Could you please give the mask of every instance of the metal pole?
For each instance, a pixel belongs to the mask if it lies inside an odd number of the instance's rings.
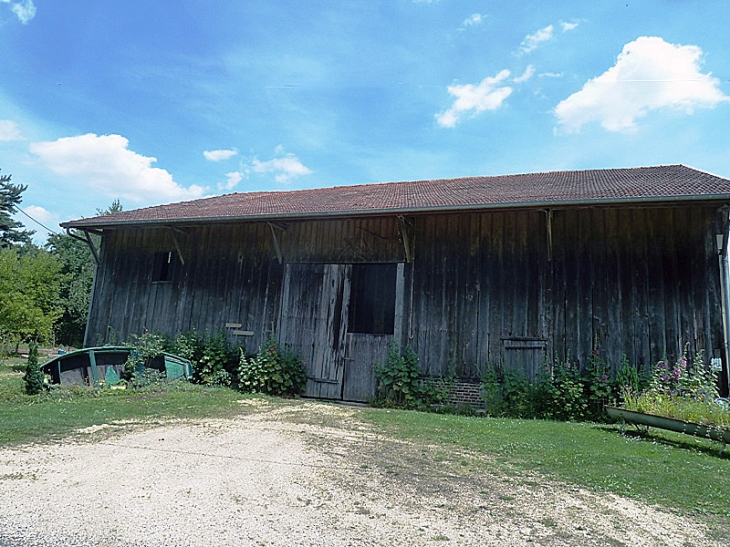
[[[730,356],[730,319],[727,314],[730,310],[730,302],[727,300],[730,295],[730,281],[728,267],[728,232],[726,227],[724,233],[717,236],[719,266],[720,272],[721,300],[723,327],[723,339],[724,337],[723,349],[728,389],[730,390],[730,361],[728,360]]]

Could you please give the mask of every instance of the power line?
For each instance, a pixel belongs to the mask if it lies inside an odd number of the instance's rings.
[[[34,218],[26,212],[18,207],[13,205],[13,207],[16,211],[21,213],[27,217],[32,221],[37,224],[43,228],[47,231],[57,235],[60,235],[57,231],[50,228],[46,226],[42,223]]]

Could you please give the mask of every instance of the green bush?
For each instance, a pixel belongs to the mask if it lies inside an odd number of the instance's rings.
[[[130,340],[127,345],[134,348],[124,365],[124,370],[122,374],[122,379],[128,382],[135,382],[138,368],[144,365],[150,360],[160,355],[165,349],[167,340],[162,334],[146,331],[141,335],[132,335]]]
[[[194,380],[203,384],[227,386],[231,385],[241,350],[228,341],[225,331],[219,331],[214,335],[206,338],[203,343],[202,354],[197,362],[194,362]]]
[[[37,345],[34,341],[29,344],[29,354],[26,367],[25,366],[24,382],[26,395],[35,395],[41,393],[44,387],[44,376],[39,366],[38,359],[38,349]]]
[[[239,389],[248,392],[272,395],[285,395],[294,396],[303,393],[306,388],[307,377],[304,361],[287,347],[282,351],[276,339],[272,336],[264,344],[256,356],[248,358],[242,350],[240,354],[240,363],[238,371],[238,383]]]
[[[575,421],[584,419],[587,415],[591,391],[581,374],[579,367],[568,359],[545,366],[541,375],[529,390],[534,395],[533,414],[522,415],[521,417],[533,417],[566,421]]]
[[[375,368],[376,386],[376,396],[373,402],[376,406],[381,406],[411,409],[430,409],[434,405],[441,405],[448,400],[449,380],[442,378],[435,380],[431,378],[422,379],[418,362],[418,357],[410,346],[406,346],[401,353],[396,343],[392,342],[389,348],[386,364],[377,363]]]
[[[180,334],[167,344],[167,351],[191,361],[193,365],[193,382],[204,385],[231,386],[237,374],[239,359],[242,348],[231,343],[228,339],[225,331],[220,330],[212,335],[200,335],[194,331]]]
[[[482,378],[481,389],[487,412],[494,416],[553,419],[563,421],[606,420],[604,407],[615,400],[621,392],[620,385],[641,385],[641,378],[636,368],[629,365],[624,355],[621,367],[613,379],[611,373],[611,368],[600,356],[595,349],[590,360],[582,370],[569,356],[564,360],[545,364],[539,377],[530,382],[520,370],[502,370],[491,364]]]
[[[614,392],[620,401],[624,392],[629,391],[638,392],[647,381],[639,372],[637,368],[629,363],[626,355],[624,353],[620,366],[616,372],[613,386]]]
[[[529,381],[521,370],[503,370],[492,363],[483,375],[481,383],[481,393],[488,413],[493,416],[506,416],[524,418],[536,417],[539,405],[543,404],[549,393],[540,392],[540,386]]]

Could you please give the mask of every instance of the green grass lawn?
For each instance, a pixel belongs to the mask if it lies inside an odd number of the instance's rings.
[[[62,390],[31,397],[23,393],[22,372],[16,372],[11,367],[0,365],[0,446],[25,442],[41,442],[62,438],[81,428],[120,421],[146,422],[168,418],[184,419],[189,418],[224,417],[242,412],[241,406],[235,402],[246,396],[229,389],[204,387],[182,382],[164,389],[122,390],[118,391]]]
[[[484,456],[477,471],[524,475],[526,480],[538,481],[544,477],[597,491],[611,492],[693,515],[709,515],[724,528],[730,527],[730,452],[718,456],[721,446],[711,441],[655,430],[651,436],[621,435],[615,425],[568,423],[532,420],[482,418],[379,409],[364,409],[361,416],[386,434],[420,443],[435,445],[445,454],[466,449]],[[70,435],[80,428],[120,421],[147,422],[171,418],[231,417],[257,411],[250,405],[241,405],[235,402],[247,396],[228,389],[200,387],[181,382],[172,388],[97,392],[82,390],[76,393],[65,390],[33,397],[23,394],[22,372],[0,364],[0,446],[29,442],[46,442]],[[287,405],[290,401],[280,400],[277,404]]]
[[[573,485],[619,494],[687,513],[730,517],[730,454],[719,455],[721,445],[712,441],[656,430],[646,437],[631,434],[621,435],[618,426],[602,424],[557,422],[533,420],[481,418],[373,409],[366,414],[371,422],[395,436],[440,446],[466,449],[490,456],[490,460],[503,471],[509,473],[538,473]]]

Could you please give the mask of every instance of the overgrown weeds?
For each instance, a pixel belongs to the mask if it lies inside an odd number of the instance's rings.
[[[386,363],[377,363],[375,367],[376,389],[376,396],[373,402],[376,406],[409,409],[426,410],[447,402],[449,388],[448,381],[444,379],[422,378],[418,362],[418,357],[410,346],[406,346],[401,353],[395,341],[389,347]]]
[[[240,364],[238,371],[238,386],[242,391],[272,395],[297,396],[305,391],[307,379],[305,364],[302,359],[287,346],[281,347],[277,340],[272,335],[256,355],[249,358],[241,351]]]
[[[627,387],[623,394],[623,408],[629,410],[671,418],[726,430],[730,430],[730,410],[727,400],[720,399],[717,387],[719,370],[705,364],[703,352],[699,352],[691,362],[687,358],[686,348],[684,354],[674,362],[664,359],[658,362],[653,369],[651,379],[647,389],[640,391]]]
[[[612,375],[611,367],[595,349],[590,360],[583,368],[568,355],[565,360],[546,361],[538,377],[532,380],[527,378],[522,370],[505,369],[493,364],[488,365],[481,382],[482,394],[487,412],[490,416],[547,419],[565,421],[606,421],[605,409],[606,405],[622,398],[628,387],[637,389],[647,384],[649,379],[641,374],[638,368],[630,364],[624,355],[616,373]]]

